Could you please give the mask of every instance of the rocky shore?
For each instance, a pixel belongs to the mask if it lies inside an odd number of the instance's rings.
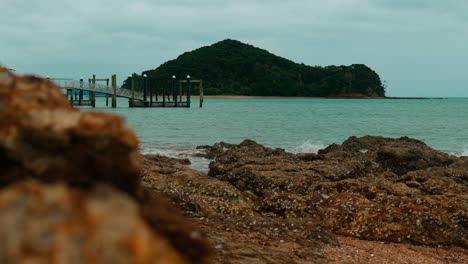
[[[367,136],[361,138],[351,137],[341,145],[334,144],[314,154],[292,154],[280,149],[270,149],[248,139],[238,145],[219,143],[212,146],[199,146],[206,151],[202,156],[212,159],[208,175],[185,167],[189,160],[177,160],[155,155],[142,155],[143,171],[142,180],[144,185],[171,198],[175,205],[181,209],[187,217],[198,223],[217,247],[217,261],[223,263],[462,263],[468,261],[467,197],[468,157],[457,158],[430,148],[421,141],[405,137],[397,139]],[[360,251],[360,246],[376,252],[382,251],[381,258],[371,257],[380,254]],[[345,249],[340,246],[345,243],[350,246]]]
[[[137,154],[137,137],[119,116],[96,112],[81,112],[71,107],[58,88],[49,81],[30,76],[16,76],[0,67],[0,186],[0,263],[225,263],[468,263],[468,157],[455,157],[430,148],[421,141],[409,138],[351,137],[340,145],[333,144],[315,154],[293,154],[280,149],[271,149],[248,139],[237,145],[220,142],[212,146],[200,146],[203,156],[212,160],[207,174],[188,168],[191,160]]]

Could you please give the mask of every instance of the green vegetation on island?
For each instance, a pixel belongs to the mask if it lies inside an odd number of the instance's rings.
[[[136,90],[142,90],[142,75],[147,74],[150,87],[156,87],[160,92],[162,87],[169,88],[171,84],[171,76],[175,75],[179,78],[184,78],[188,74],[194,79],[202,79],[206,95],[239,95],[262,96],[307,96],[328,97],[332,96],[345,97],[385,97],[385,88],[376,72],[362,64],[354,64],[350,66],[311,66],[300,64],[272,54],[267,51],[239,41],[227,39],[217,43],[184,53],[177,58],[164,63],[155,69],[145,71],[140,75],[136,75]],[[124,87],[128,87],[128,78],[124,83]],[[198,89],[194,89],[193,93],[198,93]]]

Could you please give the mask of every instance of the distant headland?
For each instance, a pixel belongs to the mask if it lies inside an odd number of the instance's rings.
[[[227,39],[208,46],[202,47],[192,51],[184,53],[173,60],[167,61],[155,69],[145,71],[140,75],[136,76],[137,80],[141,79],[143,74],[147,74],[149,83],[157,87],[170,87],[171,76],[185,76],[189,74],[196,79],[202,79],[206,95],[260,96],[291,97],[321,97],[344,98],[380,98],[385,97],[385,88],[378,74],[370,68],[362,64],[355,64],[348,66],[312,66],[296,63],[290,60],[274,55],[267,51],[236,40]],[[129,82],[125,80],[124,87]]]

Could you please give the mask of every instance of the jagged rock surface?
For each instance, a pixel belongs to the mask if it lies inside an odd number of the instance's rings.
[[[185,166],[188,160],[169,158],[157,155],[145,155],[141,157],[142,163],[142,181],[143,185],[167,196],[189,217],[198,223],[217,247],[216,262],[224,263],[333,263],[320,255],[319,250],[324,244],[337,245],[336,239],[328,228],[309,217],[290,219],[285,219],[267,211],[262,212],[260,198],[252,192],[240,190],[228,182],[217,179]]]
[[[62,263],[76,264],[93,263],[123,264],[132,263],[144,264],[169,263],[187,263],[165,238],[153,232],[140,216],[138,204],[128,196],[108,186],[98,186],[87,192],[61,184],[45,185],[38,182],[29,180],[8,187],[0,191],[0,262],[5,264],[22,263],[38,264],[43,263],[57,264]]]
[[[281,149],[268,148],[251,141],[246,141],[219,154],[210,165],[210,176],[229,183],[242,191],[254,194],[257,198],[257,210],[288,218],[311,218],[325,225],[338,234],[373,240],[422,244],[448,244],[468,247],[467,215],[468,209],[468,190],[466,182],[468,171],[456,158],[430,148],[420,141],[407,138],[393,139],[378,137],[370,137],[358,138],[352,137],[340,145],[332,145],[316,154],[290,154]]]

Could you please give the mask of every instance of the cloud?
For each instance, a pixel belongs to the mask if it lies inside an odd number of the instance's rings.
[[[377,71],[389,84],[390,95],[438,96],[443,95],[468,96],[468,92],[458,88],[468,81],[462,69],[467,59],[466,47],[468,43],[468,2],[460,0],[411,0],[305,0],[287,1],[245,0],[229,1],[209,0],[191,1],[187,0],[131,1],[116,0],[92,1],[49,0],[39,1],[3,0],[0,22],[1,39],[0,44],[1,62],[20,71],[45,75],[70,77],[85,76],[95,73],[106,76],[117,72],[121,80],[130,73],[150,69],[184,52],[227,38],[234,38],[269,50],[278,55],[311,65],[366,63]],[[436,83],[443,79],[448,89],[442,93]]]

